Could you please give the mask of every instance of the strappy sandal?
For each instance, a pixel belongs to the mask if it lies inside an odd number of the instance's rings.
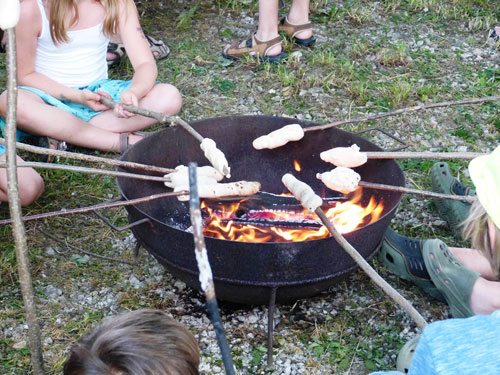
[[[437,239],[426,241],[423,248],[423,258],[430,276],[435,285],[441,292],[445,298],[450,308],[451,315],[455,318],[465,318],[474,315],[470,304],[470,300],[472,289],[480,274],[466,267],[456,259],[450,251],[445,243]]]
[[[120,154],[122,154],[126,152],[130,147],[129,141],[129,137],[130,133],[126,132],[124,133],[120,133],[119,138],[119,150]]]
[[[380,261],[393,273],[405,280],[412,282],[425,292],[437,299],[444,300],[442,295],[433,283],[427,270],[422,254],[423,243],[427,240],[417,240],[409,237],[403,236],[388,228],[386,232],[379,256]]]
[[[6,41],[4,41],[4,35],[5,35],[3,30],[1,28],[0,30],[0,53],[5,53],[6,51]]]
[[[162,41],[161,40],[157,40],[150,36],[146,35],[145,36],[148,43],[151,51],[155,59],[158,60],[166,58],[169,55],[170,51],[169,47]]]
[[[474,190],[468,188],[460,182],[452,175],[448,164],[444,162],[437,162],[431,169],[431,178],[433,191],[444,194],[447,194],[459,196],[475,196],[476,194]],[[435,204],[441,217],[445,219],[456,237],[461,238],[461,230],[460,225],[468,217],[471,204],[467,202],[443,199],[436,199]]]
[[[408,341],[401,349],[399,353],[397,358],[396,365],[397,370],[404,374],[407,374],[414,356],[416,348],[420,339],[421,335],[419,334]]]
[[[246,46],[240,47],[241,42],[235,42],[221,53],[225,59],[238,60],[249,55],[259,59],[259,61],[273,63],[281,61],[287,57],[286,53],[282,51],[279,55],[271,56],[267,55],[268,51],[277,45],[281,45],[282,41],[279,36],[268,41],[262,41],[258,40],[254,31],[248,38],[245,43]]]
[[[316,40],[313,34],[309,39],[301,39],[296,37],[296,35],[304,31],[308,30],[312,30],[312,23],[310,22],[305,23],[301,24],[294,24],[288,21],[288,16],[282,18],[279,24],[278,29],[279,32],[283,32],[286,34],[287,38],[291,40],[300,46],[309,47],[315,44]]]
[[[117,65],[121,60],[123,58],[126,56],[126,51],[124,45],[121,43],[114,43],[110,42],[108,45],[107,52],[114,55],[113,59],[107,60],[108,67],[111,67]]]
[[[42,136],[38,137],[38,143],[35,137],[34,142],[37,142],[39,147],[41,147],[53,150],[62,151],[66,151],[68,147],[67,148],[67,143],[64,141],[60,141],[50,137],[46,136]],[[48,162],[48,163],[52,162],[52,161],[54,157],[53,156],[45,155],[41,155],[40,158],[43,162]]]

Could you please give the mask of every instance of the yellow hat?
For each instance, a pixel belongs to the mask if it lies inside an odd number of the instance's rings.
[[[469,165],[469,172],[472,180],[475,186],[478,198],[488,215],[493,221],[498,228],[500,228],[500,146],[498,146],[491,154],[480,156],[472,160]]]

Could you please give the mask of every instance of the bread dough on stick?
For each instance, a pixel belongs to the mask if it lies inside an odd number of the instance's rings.
[[[253,181],[236,181],[238,182],[226,183],[204,184],[198,184],[198,193],[200,198],[215,198],[231,196],[244,196],[253,195],[259,192],[261,186],[259,182]],[[174,192],[185,191],[189,191],[189,185],[185,185],[183,186],[178,186],[174,188]],[[186,201],[190,199],[188,195],[178,196],[179,201]]]
[[[343,193],[343,194],[347,194],[357,189],[358,184],[361,179],[360,175],[351,169],[344,167],[338,167],[328,172],[319,173],[315,176],[319,179],[330,189]]]
[[[208,159],[215,169],[216,169],[228,178],[230,178],[230,169],[228,163],[224,154],[221,150],[217,149],[215,141],[209,138],[204,138],[202,142],[200,143],[200,147],[204,152],[205,157]]]
[[[284,145],[291,141],[298,141],[304,137],[304,130],[300,125],[296,124],[291,124],[285,126],[266,135],[259,137],[254,140],[252,144],[254,148],[258,150],[266,148],[269,149],[273,149]]]
[[[180,165],[175,168],[174,172],[165,175],[164,177],[166,180],[164,183],[167,187],[174,188],[181,185],[189,185],[188,166]],[[197,179],[200,184],[214,184],[222,180],[224,176],[218,171],[214,168],[210,166],[205,166],[201,167],[197,167]]]
[[[366,153],[360,152],[360,148],[355,143],[350,147],[337,147],[320,153],[320,157],[323,161],[331,163],[338,167],[354,168],[364,164],[367,162],[367,157]]]
[[[19,20],[20,16],[20,0],[0,0],[0,27],[2,30],[6,30],[10,28],[14,28],[17,24]]]
[[[291,174],[285,174],[282,178],[282,182],[287,188],[301,203],[301,204],[311,212],[313,212],[319,207],[323,204],[322,198],[315,194],[311,187],[296,178]]]

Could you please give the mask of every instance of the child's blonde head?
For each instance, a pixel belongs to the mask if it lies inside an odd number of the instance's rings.
[[[69,41],[68,35],[67,33],[69,28],[77,22],[79,15],[78,13],[77,0],[50,0],[49,5],[49,20],[51,37],[55,44],[64,43]],[[121,7],[126,10],[125,3],[132,0],[99,0],[105,9],[106,13],[103,26],[103,33],[109,37],[117,33],[118,22]]]
[[[486,211],[478,199],[471,206],[468,218],[463,222],[463,232],[466,239],[470,239],[473,248],[479,250],[489,261],[493,269],[499,274],[500,272],[500,230],[492,221],[489,217]],[[496,232],[496,239],[493,244],[489,229],[488,221],[493,225]]]

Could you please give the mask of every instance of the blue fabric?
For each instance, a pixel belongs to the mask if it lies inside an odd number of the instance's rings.
[[[0,144],[0,155],[3,155],[6,151],[6,149],[4,145]]]
[[[58,108],[62,109],[87,122],[95,116],[101,113],[101,111],[95,111],[81,104],[68,101],[62,101],[48,94],[41,90],[31,87],[21,86],[18,88],[30,91],[38,95],[48,104]],[[101,91],[108,93],[114,102],[119,102],[120,96],[122,92],[130,87],[132,81],[115,80],[103,79],[95,82],[86,87],[78,88],[80,90],[87,89],[94,92]],[[27,138],[33,136],[20,130],[17,130],[16,137],[17,141],[22,141]],[[4,136],[5,121],[0,115],[0,126],[2,133]]]
[[[479,315],[464,319],[451,319],[432,323],[425,328],[419,341],[407,375],[480,375],[487,375],[500,374],[500,350],[498,344],[500,340],[500,310],[490,315]],[[378,375],[387,374],[394,374],[394,372],[377,372]]]

